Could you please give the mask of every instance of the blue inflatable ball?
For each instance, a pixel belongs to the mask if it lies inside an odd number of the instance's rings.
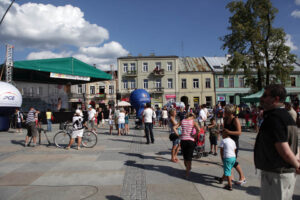
[[[151,102],[150,94],[145,90],[143,89],[137,89],[133,91],[130,96],[130,102],[132,106],[136,109],[136,116],[138,117],[142,116],[142,113],[144,109],[144,105]]]

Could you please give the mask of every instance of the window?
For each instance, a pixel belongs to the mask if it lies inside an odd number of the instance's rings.
[[[234,104],[234,96],[229,96],[229,102],[230,104]]]
[[[219,79],[219,88],[224,88],[224,78],[222,77],[220,78]]]
[[[128,71],[128,65],[129,64],[125,63],[123,65],[123,71],[126,72]]]
[[[161,69],[161,62],[156,62],[155,65],[156,69]]]
[[[155,83],[155,87],[157,88],[161,88],[161,80],[159,79],[157,79]]]
[[[229,77],[229,88],[234,88],[234,77]]]
[[[131,63],[131,67],[130,70],[132,71],[136,71],[135,63]]]
[[[131,89],[135,89],[136,88],[136,84],[135,80],[131,80]]]
[[[143,72],[148,72],[148,63],[143,63]]]
[[[168,87],[169,89],[173,88],[173,79],[168,79]]]
[[[211,88],[211,79],[210,78],[206,78],[205,80],[205,84],[206,88]]]
[[[22,88],[21,93],[23,95],[27,95],[26,88]]]
[[[296,77],[291,77],[291,86],[294,87],[296,86]]]
[[[104,94],[105,92],[105,86],[99,86],[99,94]]]
[[[212,97],[210,96],[206,96],[206,105],[210,107],[212,107]]]
[[[34,88],[29,88],[29,96],[32,97],[34,93]]]
[[[38,87],[37,90],[37,95],[39,95],[39,96],[43,94],[43,89],[42,91],[43,88],[42,87]]]
[[[90,94],[95,94],[95,86],[90,86]]]
[[[82,94],[83,90],[82,92],[82,85],[78,85],[78,94]]]
[[[109,94],[114,94],[114,87],[115,86],[111,85],[109,87]]]
[[[239,80],[239,86],[240,88],[244,88],[244,78],[240,77]]]
[[[123,80],[123,87],[124,89],[128,89],[128,80]]]
[[[148,89],[148,79],[144,79],[144,88],[147,89]]]
[[[193,79],[193,88],[199,88],[199,79]]]
[[[186,89],[187,88],[187,84],[186,79],[182,79],[181,81],[181,85],[182,89]]]
[[[168,62],[167,65],[167,69],[168,71],[172,71],[172,62]]]

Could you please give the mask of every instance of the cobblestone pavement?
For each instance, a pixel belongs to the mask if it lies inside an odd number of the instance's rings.
[[[66,150],[47,145],[44,135],[42,139],[42,144],[34,148],[30,147],[23,148],[25,133],[19,134],[12,131],[6,132],[0,132],[0,200],[11,200],[24,199],[29,200],[52,199],[92,199],[125,200],[129,199],[166,200],[178,200],[187,199],[191,200],[212,199],[259,199],[260,177],[253,164],[253,150],[256,134],[251,132],[244,132],[240,138],[240,144],[239,161],[247,178],[247,183],[242,186],[234,186],[232,191],[223,190],[223,184],[218,184],[213,178],[222,175],[222,164],[219,156],[209,156],[193,160],[191,175],[189,181],[184,178],[184,167],[182,156],[178,155],[181,160],[177,163],[170,162],[170,156],[171,144],[168,138],[168,131],[161,128],[155,127],[154,131],[155,137],[155,144],[146,145],[143,130],[131,130],[129,136],[116,136],[116,129],[113,135],[109,135],[107,127],[98,129],[98,143],[93,149],[84,148],[78,151],[74,149]],[[300,199],[300,180],[298,176],[293,199]],[[54,131],[47,134],[51,140],[58,129],[58,125],[54,125]],[[206,141],[207,152],[210,144]],[[238,178],[236,171],[234,176]]]

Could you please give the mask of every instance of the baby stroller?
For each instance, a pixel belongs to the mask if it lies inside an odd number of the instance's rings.
[[[208,154],[209,153],[205,152],[205,132],[203,128],[200,128],[200,130],[195,140],[196,144],[195,151],[196,153],[195,158],[197,159],[202,157],[203,156],[207,156]]]

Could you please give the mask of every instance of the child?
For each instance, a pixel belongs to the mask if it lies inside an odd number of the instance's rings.
[[[236,153],[235,155],[236,146],[235,142],[226,134],[222,133],[223,139],[220,144],[220,151],[221,157],[223,162],[224,174],[222,178],[220,178],[219,183],[222,183],[226,178],[228,181],[228,185],[227,185],[223,188],[232,191],[232,181],[231,172],[236,160]]]
[[[125,111],[125,134],[128,135],[129,133],[129,118],[128,111]]]
[[[212,154],[215,156],[217,156],[217,142],[219,137],[218,124],[217,126],[216,122],[214,118],[211,118],[210,121],[211,124],[207,127],[209,130],[209,134],[210,132],[209,138],[211,146],[210,145],[211,149],[209,153],[210,154]],[[213,154],[213,150],[214,150],[214,154]]]
[[[84,121],[82,117],[82,112],[78,109],[77,109],[74,116],[72,120],[73,124],[72,138],[71,139],[67,147],[66,146],[66,150],[69,150],[75,139],[76,138],[78,139],[77,144],[77,150],[81,149],[80,148],[82,136],[83,136],[84,128],[83,123],[84,125]]]

